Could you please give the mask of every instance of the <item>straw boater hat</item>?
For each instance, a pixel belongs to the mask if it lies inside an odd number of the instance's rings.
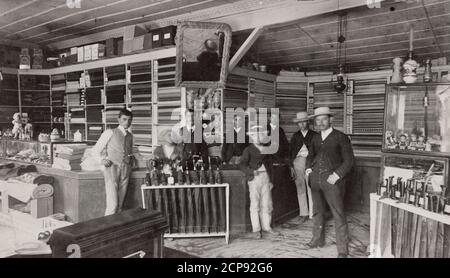
[[[310,120],[309,119],[307,112],[298,112],[296,115],[296,119],[295,117],[292,121],[295,123],[306,121]]]
[[[319,107],[314,110],[314,114],[311,116],[308,117],[310,118],[314,118],[318,116],[325,115],[333,116],[333,112],[331,112],[329,107]]]

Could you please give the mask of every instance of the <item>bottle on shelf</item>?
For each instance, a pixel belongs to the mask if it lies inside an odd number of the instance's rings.
[[[154,186],[158,185],[158,174],[156,169],[155,168],[154,160],[151,160],[151,185]]]
[[[209,184],[213,184],[215,183],[214,179],[215,181],[213,170],[212,171],[211,157],[208,157],[209,162],[208,177],[208,182]]]
[[[182,166],[178,166],[177,173],[177,183],[178,185],[182,185],[183,183],[183,173]]]
[[[170,185],[174,185],[175,181],[174,183],[173,170],[173,169],[171,164],[169,164],[170,169],[169,176],[167,178],[167,184]]]

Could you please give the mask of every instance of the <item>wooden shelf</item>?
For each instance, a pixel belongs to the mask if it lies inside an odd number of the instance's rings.
[[[447,225],[450,225],[450,216],[429,211],[419,207],[410,204],[400,203],[395,200],[389,199],[390,198],[381,199],[381,196],[379,196],[375,193],[371,193],[370,196],[370,200],[372,201],[379,202],[398,208],[415,214],[424,217],[443,223]]]

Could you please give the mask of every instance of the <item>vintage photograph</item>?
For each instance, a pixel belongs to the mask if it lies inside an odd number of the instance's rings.
[[[280,264],[292,264],[297,274],[314,265],[297,259],[335,258],[319,263],[356,259],[361,269],[391,270],[389,266],[373,265],[377,258],[450,258],[450,0],[20,0],[0,0],[0,259],[0,269],[11,259],[34,258],[142,258],[151,273],[160,269],[168,274],[214,275],[221,273],[280,273],[288,270]],[[28,268],[53,271],[53,263]],[[391,260],[397,271],[404,271],[397,260]],[[51,260],[61,264],[68,260]]]

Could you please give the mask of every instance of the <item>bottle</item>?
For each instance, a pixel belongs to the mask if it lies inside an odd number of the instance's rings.
[[[201,167],[200,174],[200,184],[202,185],[206,185],[207,183],[206,179],[206,175],[203,164]]]
[[[186,168],[185,173],[185,184],[187,185],[191,185],[191,182],[189,170]]]
[[[210,157],[208,158],[209,162],[208,177],[208,183],[210,184],[214,184],[214,174],[212,168],[211,159]]]
[[[178,185],[182,185],[183,183],[183,174],[182,167],[180,166],[178,166],[177,177],[177,183]]]
[[[74,133],[74,137],[73,141],[77,142],[81,142],[82,140],[82,135],[80,131],[78,130]]]
[[[427,58],[424,72],[423,81],[423,82],[427,83],[432,81],[432,77],[431,64],[431,60]]]
[[[172,166],[170,166],[170,171],[169,175],[167,179],[167,184],[170,185],[174,185],[174,181],[173,172]]]
[[[152,159],[151,164],[151,185],[153,186],[157,186],[158,184],[158,174],[156,170],[154,165],[154,161]]]
[[[217,168],[215,174],[215,183],[218,184],[222,184],[222,179],[221,172],[219,168]]]

